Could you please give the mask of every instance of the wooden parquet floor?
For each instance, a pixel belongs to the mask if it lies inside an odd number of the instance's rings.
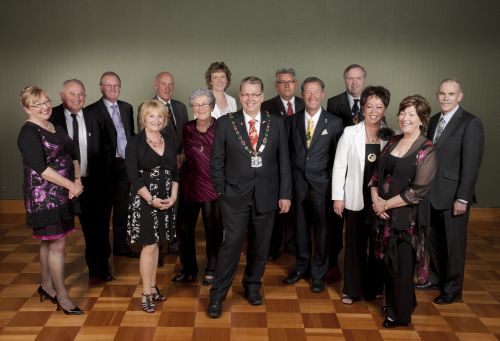
[[[205,341],[244,340],[298,340],[318,341],[337,340],[496,340],[500,339],[500,209],[477,209],[473,211],[469,230],[468,249],[463,300],[452,305],[438,306],[431,303],[438,291],[417,292],[418,304],[409,327],[389,330],[381,328],[383,318],[380,312],[382,301],[366,302],[362,301],[350,306],[342,305],[339,297],[341,282],[331,285],[321,294],[310,293],[308,282],[302,281],[293,286],[286,286],[280,282],[295,260],[285,254],[276,262],[268,263],[265,274],[263,292],[266,304],[257,307],[251,306],[244,299],[241,284],[243,265],[239,270],[235,283],[224,304],[222,317],[214,321],[205,315],[209,288],[196,283],[184,285],[171,284],[170,279],[180,266],[176,256],[166,256],[166,266],[159,269],[158,283],[160,288],[167,289],[168,300],[160,304],[156,314],[146,314],[140,310],[140,297],[138,260],[119,257],[112,260],[117,279],[107,283],[90,284],[83,255],[84,243],[80,230],[68,239],[66,267],[66,283],[74,300],[86,313],[80,316],[66,316],[47,300],[41,304],[36,293],[39,282],[38,241],[31,239],[31,230],[24,226],[24,214],[0,214],[0,340],[79,340],[118,340],[201,340]],[[199,232],[197,247],[200,261],[204,262],[203,234]]]

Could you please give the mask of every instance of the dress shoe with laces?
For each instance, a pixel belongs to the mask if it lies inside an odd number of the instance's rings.
[[[461,295],[457,296],[453,296],[444,294],[440,294],[440,295],[436,297],[433,301],[436,305],[437,304],[441,305],[450,304],[461,299],[462,298]]]
[[[211,318],[218,318],[221,316],[222,310],[221,302],[216,300],[213,300],[211,299],[208,304],[207,311],[207,315]]]
[[[302,279],[307,279],[310,277],[310,273],[306,272],[292,271],[288,276],[283,279],[283,283],[288,284],[294,284],[301,280]]]
[[[325,287],[325,281],[322,279],[314,279],[312,280],[311,291],[315,293],[320,293],[324,291]]]
[[[439,288],[439,284],[429,281],[428,282],[421,284],[415,284],[415,289],[420,290],[425,290]]]
[[[382,326],[385,328],[394,328],[404,326],[408,326],[408,323],[404,323],[396,321],[391,320],[387,318],[383,321],[383,322]]]
[[[197,275],[189,274],[178,273],[172,278],[172,282],[177,283],[189,282],[195,280],[197,277]]]
[[[264,304],[263,303],[263,299],[259,291],[251,290],[253,291],[245,291],[245,293],[244,297],[246,298],[250,305],[256,306]]]

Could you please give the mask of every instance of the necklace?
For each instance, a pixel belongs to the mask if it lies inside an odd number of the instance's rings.
[[[368,134],[368,131],[365,125],[365,131],[366,139],[368,142],[368,143],[372,144],[376,143],[379,139],[379,138],[375,133],[375,136],[371,135]]]
[[[164,142],[163,137],[160,133],[160,136],[158,141],[156,141],[152,140],[151,138],[147,137],[147,142],[154,148],[158,148],[162,146]]]
[[[46,121],[45,123],[38,121],[31,120],[27,120],[27,121],[32,123],[43,128],[44,129],[51,132],[54,132],[55,130],[52,125],[51,122]]]

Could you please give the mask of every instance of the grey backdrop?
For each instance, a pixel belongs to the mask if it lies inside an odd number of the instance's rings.
[[[350,63],[363,64],[368,71],[367,84],[381,84],[391,89],[392,99],[388,112],[388,122],[394,126],[397,105],[404,96],[419,93],[431,101],[433,112],[439,111],[434,93],[440,80],[453,75],[463,81],[464,93],[463,106],[483,119],[486,130],[486,151],[477,188],[480,206],[500,206],[498,178],[500,131],[497,118],[500,92],[500,67],[499,0],[478,0],[474,1],[438,0],[408,1],[402,0],[352,1],[319,0],[315,1],[284,1],[256,0],[243,2],[231,0],[211,1],[103,1],[79,0],[25,1],[5,0],[0,3],[1,72],[0,89],[2,109],[0,117],[1,160],[0,173],[0,199],[20,199],[22,182],[21,160],[16,144],[17,134],[26,117],[18,103],[19,90],[30,83],[45,89],[57,106],[62,81],[69,78],[79,78],[85,83],[87,91],[86,105],[99,99],[98,79],[102,71],[113,70],[122,77],[122,99],[132,103],[135,109],[144,100],[154,95],[153,78],[158,71],[167,70],[174,74],[176,83],[175,98],[186,103],[190,90],[204,85],[204,73],[210,62],[224,60],[233,71],[233,82],[227,92],[236,97],[239,80],[248,75],[257,75],[265,81],[265,98],[274,97],[273,79],[274,71],[281,66],[295,66],[299,81],[316,74],[326,82],[327,98],[343,91],[342,70]]]

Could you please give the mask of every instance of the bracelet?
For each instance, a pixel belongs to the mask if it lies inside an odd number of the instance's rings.
[[[154,199],[156,199],[156,196],[151,196],[153,197],[149,200],[147,202],[148,205],[152,206],[153,204]]]
[[[81,181],[81,177],[75,177],[75,181]]]
[[[383,209],[384,207],[384,211],[386,211],[388,209],[387,204],[387,200],[385,200],[384,205]]]

